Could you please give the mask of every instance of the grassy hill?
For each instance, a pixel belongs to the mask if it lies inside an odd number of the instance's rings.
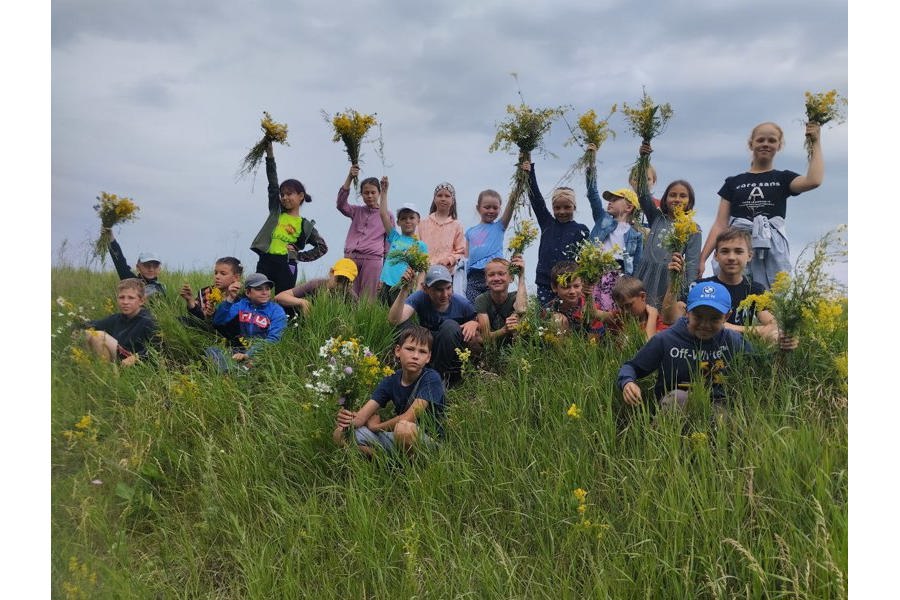
[[[175,296],[183,280],[205,286],[208,273],[162,273],[171,297],[155,308],[166,346],[156,362],[118,370],[74,352],[65,325],[79,306],[91,318],[111,313],[115,276],[58,268],[52,272],[52,565],[54,598],[108,598],[841,598],[847,595],[847,526],[848,522],[846,316],[817,328],[794,353],[740,361],[727,383],[734,404],[726,421],[713,427],[702,391],[694,397],[689,417],[652,420],[647,411],[626,411],[615,385],[617,369],[639,346],[638,342],[588,344],[576,339],[518,344],[449,392],[448,439],[438,450],[410,461],[366,460],[350,449],[337,449],[329,442],[335,408],[319,402],[305,386],[317,364],[319,346],[332,335],[355,335],[384,357],[392,336],[382,308],[368,304],[355,309],[329,300],[318,303],[309,319],[290,326],[281,343],[267,350],[248,374],[220,377],[199,358],[213,338],[178,325],[185,303]],[[579,419],[567,414],[572,403],[582,410]]]

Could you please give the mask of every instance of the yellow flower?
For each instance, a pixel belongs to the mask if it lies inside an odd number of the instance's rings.
[[[88,414],[83,416],[79,421],[75,423],[75,428],[81,430],[85,430],[90,428],[93,422],[92,420],[92,416]]]
[[[639,105],[635,107],[623,102],[622,111],[633,133],[643,140],[648,142],[661,133],[665,128],[669,120],[673,115],[673,110],[668,103],[657,105],[648,94],[644,91]]]
[[[288,129],[287,125],[275,122],[269,113],[264,110],[264,116],[261,122],[261,127],[265,135],[265,140],[279,143],[286,144],[286,141]]]
[[[812,93],[808,91],[804,92],[805,100],[805,110],[809,121],[821,124],[825,124],[833,120],[841,124],[846,119],[845,108],[847,104],[847,99],[839,95],[837,90],[833,89],[823,93]]]
[[[526,248],[530,246],[537,238],[539,234],[539,230],[533,221],[529,220],[524,220],[517,223],[514,233],[508,244],[508,249],[514,254],[522,254]]]
[[[708,437],[706,433],[700,432],[693,432],[689,437],[691,443],[695,449],[697,449],[708,445]]]
[[[578,512],[583,515],[586,511],[587,509],[587,505],[585,504],[581,504],[581,502],[577,508]]]
[[[574,497],[577,499],[580,504],[584,504],[587,493],[587,491],[582,488],[576,488],[573,492]]]
[[[575,419],[580,419],[582,415],[582,410],[573,402],[568,409],[567,414],[570,418]]]

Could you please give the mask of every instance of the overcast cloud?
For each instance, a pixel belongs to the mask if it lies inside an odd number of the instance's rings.
[[[506,193],[515,158],[487,150],[507,104],[519,102],[514,71],[526,101],[534,107],[572,105],[569,122],[590,107],[604,114],[613,103],[637,102],[643,85],[657,101],[669,102],[676,113],[667,131],[654,142],[653,162],[659,173],[657,196],[671,179],[686,178],[697,190],[698,221],[706,231],[712,224],[723,179],[748,167],[747,137],[754,124],[773,119],[786,129],[786,146],[775,167],[805,172],[803,141],[803,91],[847,90],[847,8],[845,2],[662,2],[576,1],[340,2],[118,2],[78,0],[52,3],[52,248],[68,240],[68,260],[79,266],[100,226],[91,205],[101,190],[133,197],[141,207],[140,219],[116,230],[128,259],[149,248],[162,255],[167,269],[211,269],[215,257],[233,253],[253,269],[257,259],[248,247],[266,215],[265,176],[235,181],[240,159],[258,138],[262,110],[289,125],[289,147],[275,146],[280,177],[301,179],[315,200],[302,208],[330,244],[326,257],[302,266],[306,276],[319,276],[341,255],[349,221],[334,209],[334,198],[349,166],[341,145],[333,143],[319,110],[331,113],[350,107],[378,115],[383,127],[386,168],[368,145],[364,149],[363,175],[390,176],[392,206],[409,201],[427,211],[435,184],[447,180],[455,185],[463,227],[477,223],[474,205],[478,191],[491,187]],[[790,200],[787,221],[793,252],[847,219],[847,125],[823,130],[826,182],[818,189]],[[639,144],[617,114],[610,123],[619,135],[600,150],[600,186],[622,188]],[[562,146],[569,134],[561,122],[546,140],[558,158],[536,158],[541,190],[548,193],[579,155],[578,148]],[[582,180],[574,180],[579,199],[578,221],[592,225]]]

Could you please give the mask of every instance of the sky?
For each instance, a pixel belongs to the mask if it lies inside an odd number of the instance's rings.
[[[280,177],[300,179],[314,199],[302,208],[329,244],[329,252],[316,262],[301,265],[303,277],[322,276],[341,255],[349,221],[335,210],[335,197],[349,167],[342,145],[333,142],[321,110],[331,114],[349,108],[376,114],[382,125],[384,164],[371,144],[363,146],[363,176],[390,177],[392,207],[411,201],[427,213],[435,185],[445,180],[455,185],[460,219],[466,229],[479,221],[474,207],[479,190],[494,188],[507,195],[515,157],[488,150],[507,105],[524,99],[533,108],[569,105],[568,123],[589,108],[605,115],[614,104],[637,103],[643,90],[675,110],[667,130],[655,140],[652,160],[658,172],[657,197],[673,179],[688,179],[697,191],[697,222],[708,231],[719,203],[717,192],[725,177],[745,170],[750,163],[746,141],[754,125],[771,119],[784,127],[786,147],[776,158],[776,167],[806,172],[803,140],[804,90],[848,89],[846,4],[839,2],[668,2],[648,11],[646,4],[613,1],[459,2],[191,2],[115,3],[79,0],[52,3],[52,95],[51,242],[53,263],[86,264],[88,243],[98,235],[99,220],[91,207],[101,190],[133,198],[141,208],[139,219],[115,230],[130,262],[149,249],[163,257],[164,269],[211,270],[216,257],[234,254],[252,271],[257,259],[248,246],[267,216],[265,171],[253,178],[235,179],[241,159],[260,136],[259,120],[264,109],[289,126],[288,145],[274,148]],[[794,253],[847,219],[847,126],[824,129],[825,182],[819,189],[789,200],[788,231]],[[619,112],[609,122],[617,136],[602,147],[598,157],[600,190],[624,188],[639,145]],[[535,157],[539,184],[547,197],[579,156],[580,148],[564,145],[570,134],[564,121],[556,123],[544,143],[556,157]],[[582,177],[568,182],[578,193],[576,220],[593,226]],[[526,256],[531,282],[536,258],[536,244]]]
[[[722,181],[748,167],[747,135],[756,123],[773,120],[786,130],[786,148],[776,157],[776,167],[803,172],[803,92],[835,88],[848,95],[853,116],[855,229],[850,227],[852,274],[857,287],[877,280],[893,254],[879,226],[890,218],[876,202],[889,199],[892,130],[890,109],[875,101],[892,90],[891,78],[872,79],[871,67],[894,53],[894,24],[864,4],[835,1],[710,0],[629,2],[616,0],[393,2],[294,2],[59,0],[29,3],[0,24],[6,82],[2,153],[7,170],[4,235],[0,236],[8,293],[0,299],[8,319],[7,343],[0,347],[0,363],[8,377],[7,435],[1,436],[7,488],[30,491],[4,497],[5,514],[14,514],[0,558],[11,568],[3,588],[49,589],[50,500],[47,483],[50,380],[49,360],[28,361],[28,353],[49,357],[49,330],[49,315],[36,322],[26,316],[28,282],[35,281],[37,297],[52,302],[49,278],[35,277],[37,263],[83,265],[99,224],[92,206],[101,190],[133,197],[142,209],[139,219],[116,230],[127,256],[133,261],[142,249],[160,253],[167,269],[211,269],[215,257],[230,253],[255,266],[249,244],[265,218],[265,178],[235,180],[241,158],[257,139],[263,109],[290,126],[289,145],[275,147],[280,176],[303,180],[315,201],[302,208],[331,245],[326,257],[304,266],[304,276],[320,276],[340,255],[349,220],[336,213],[333,200],[349,166],[320,114],[350,107],[377,115],[382,123],[386,165],[366,146],[362,176],[390,176],[392,205],[410,201],[427,210],[435,184],[446,180],[455,184],[463,226],[476,224],[475,198],[483,188],[507,191],[515,157],[487,151],[508,103],[519,103],[518,88],[533,108],[570,104],[569,121],[590,107],[603,114],[611,105],[637,101],[644,86],[654,99],[672,104],[675,114],[666,132],[654,141],[653,163],[659,172],[658,195],[670,180],[685,178],[696,188],[698,221],[706,231],[712,222]],[[850,340],[852,470],[851,591],[874,590],[893,567],[887,545],[896,526],[884,516],[892,509],[885,458],[897,455],[893,395],[869,375],[893,370],[879,306],[857,293]],[[820,188],[789,200],[787,226],[794,253],[848,218],[848,124],[823,129],[825,180]],[[600,188],[623,188],[638,145],[617,114],[610,123],[618,135],[600,150]],[[537,158],[538,181],[547,194],[578,157],[578,149],[564,146],[568,131],[559,123],[545,141],[558,158]],[[576,179],[580,222],[592,224],[582,184]],[[45,246],[37,222],[50,224],[50,247]],[[850,272],[844,265],[834,273],[847,282]]]

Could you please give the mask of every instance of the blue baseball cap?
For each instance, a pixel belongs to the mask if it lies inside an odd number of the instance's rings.
[[[693,285],[688,294],[687,299],[687,310],[690,311],[699,306],[708,306],[713,308],[724,315],[731,311],[731,297],[726,287],[721,284],[714,282],[698,282]]]

